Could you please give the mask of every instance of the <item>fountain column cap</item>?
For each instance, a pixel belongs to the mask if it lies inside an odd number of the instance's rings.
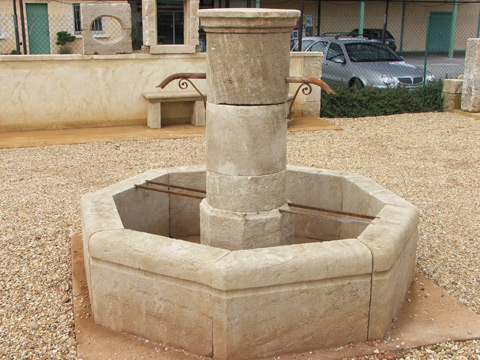
[[[288,85],[285,79],[289,74],[290,62],[290,34],[293,29],[300,14],[298,10],[252,9],[205,9],[198,12],[201,23],[206,33],[207,53],[207,98],[209,103],[233,105],[273,105],[285,103],[288,97]]]
[[[281,32],[291,32],[297,21],[301,11],[295,10],[260,9],[256,8],[236,8],[234,9],[207,9],[199,10],[198,15],[206,32],[233,33],[258,33]]]

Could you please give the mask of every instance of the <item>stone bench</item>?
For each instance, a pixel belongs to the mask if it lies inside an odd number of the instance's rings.
[[[202,97],[196,91],[182,91],[168,92],[147,92],[143,93],[143,97],[148,101],[147,112],[147,125],[151,128],[161,128],[162,125],[161,104],[168,102],[194,102],[193,106],[193,110],[191,118],[191,123],[196,126],[205,126],[205,110]]]
[[[191,91],[179,91],[177,92],[147,92],[143,93],[144,98],[148,101],[147,112],[147,123],[148,127],[156,129],[157,128],[161,128],[161,104],[164,102],[194,102],[193,111],[191,118],[191,124],[197,126],[205,126],[205,110],[203,100],[197,92]],[[287,102],[287,116],[288,114],[288,108],[293,100],[293,94],[289,94]],[[287,126],[289,127],[294,125],[295,121],[292,116],[289,120],[287,117]]]

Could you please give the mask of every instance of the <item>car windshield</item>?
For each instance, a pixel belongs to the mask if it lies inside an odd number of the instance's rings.
[[[349,57],[352,62],[366,62],[389,61],[403,61],[397,54],[392,51],[387,47],[381,44],[370,43],[364,42],[345,43],[345,47]]]

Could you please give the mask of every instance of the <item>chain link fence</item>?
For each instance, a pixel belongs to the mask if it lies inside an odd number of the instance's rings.
[[[436,79],[455,78],[463,74],[465,53],[468,38],[478,38],[479,24],[478,14],[458,16],[455,24],[454,37],[451,36],[451,18],[441,13],[433,13],[424,15],[396,16],[389,16],[386,37],[386,43],[410,64],[423,67],[426,63],[427,69],[434,75]],[[338,34],[347,35],[358,31],[359,17],[340,17],[321,17],[316,29],[306,29],[305,35],[320,31],[320,35],[334,36]],[[364,22],[364,28],[377,34],[376,39],[382,40],[384,16],[370,17],[366,16]],[[393,37],[389,40],[388,32]],[[427,40],[427,29],[429,35]],[[393,44],[388,44],[393,41]]]
[[[49,15],[47,19],[40,16],[29,16],[23,27],[19,17],[16,20],[14,15],[4,15],[0,14],[0,54],[5,55],[10,54],[25,53],[24,38],[26,43],[26,53],[31,54],[82,54],[83,48],[83,42],[80,25],[80,21],[73,16]],[[91,30],[95,39],[100,42],[113,42],[123,37],[123,31],[120,22],[112,17],[105,16],[97,18],[92,24]],[[132,29],[132,45],[135,50],[140,50],[142,43],[141,28],[136,27]],[[25,29],[25,37],[22,30]]]
[[[451,36],[451,18],[435,18],[435,12],[429,14],[404,16],[392,15],[388,17],[388,30],[391,34],[395,43],[395,51],[404,58],[407,63],[423,67],[426,63],[427,70],[434,74],[436,79],[455,78],[463,73],[465,51],[467,39],[478,36],[479,23],[477,14],[458,16],[455,26],[455,35]],[[15,26],[15,17],[11,14],[0,14],[0,54],[6,54],[25,53],[25,41],[28,54],[81,54],[83,46],[79,17],[75,11],[70,15],[50,15],[45,19],[27,16],[23,25],[18,17],[18,27]],[[348,34],[358,28],[359,20],[358,16],[322,16],[312,19],[311,26],[307,26],[305,30],[305,36],[321,34]],[[123,35],[120,23],[112,17],[102,17],[95,20],[92,24],[92,31],[97,40],[103,42],[114,41]],[[384,21],[384,16],[375,17],[366,15],[364,21],[364,29],[371,29],[382,30]],[[142,44],[142,32],[141,23],[135,22],[132,32],[132,46],[134,51],[139,50]],[[58,32],[65,32],[71,35],[71,40],[59,44]],[[430,23],[430,29],[431,36],[427,39],[427,23]],[[22,33],[25,28],[25,37]]]

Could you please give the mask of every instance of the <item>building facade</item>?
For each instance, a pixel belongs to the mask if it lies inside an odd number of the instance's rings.
[[[143,44],[151,54],[188,53],[204,50],[204,35],[195,12],[203,8],[234,7],[255,7],[293,9],[303,10],[303,36],[317,36],[321,34],[336,34],[347,33],[359,28],[382,29],[387,18],[387,29],[394,35],[398,51],[423,51],[427,45],[430,51],[465,51],[467,38],[479,37],[479,27],[480,3],[430,0],[420,1],[405,0],[389,1],[366,1],[274,0],[129,0],[132,12],[132,41],[134,50],[140,50]],[[72,53],[81,53],[82,43],[80,24],[80,1],[74,3],[58,0],[0,0],[0,53],[54,54],[66,50]],[[111,20],[102,18],[92,24],[92,29],[99,40],[111,40],[115,35],[115,25]],[[62,47],[56,44],[58,31],[66,31],[75,36],[75,41]],[[128,1],[118,0],[109,2],[120,3]],[[427,24],[429,28],[429,36],[427,40]],[[83,2],[95,3],[91,0]]]

